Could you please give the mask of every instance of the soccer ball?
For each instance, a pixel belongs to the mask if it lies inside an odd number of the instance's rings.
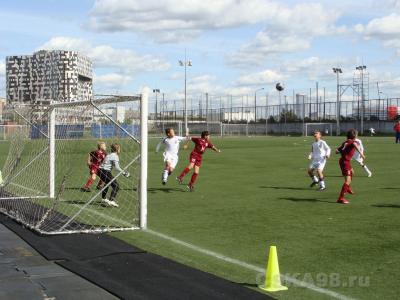
[[[276,89],[280,92],[284,90],[284,85],[281,83],[277,83],[276,85]]]

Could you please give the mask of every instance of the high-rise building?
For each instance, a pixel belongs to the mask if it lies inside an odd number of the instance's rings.
[[[50,51],[41,50],[32,55],[12,56],[6,57],[6,89],[7,101],[12,103],[19,102],[35,104],[34,103],[53,101],[51,102],[67,102],[83,100],[89,100],[92,96],[92,82],[93,78],[92,63],[89,58],[82,56],[77,52],[73,51],[54,50]]]

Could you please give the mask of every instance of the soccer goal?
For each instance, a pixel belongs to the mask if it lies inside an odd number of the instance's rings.
[[[60,102],[43,101],[39,104],[31,105],[16,105],[8,107],[6,116],[19,125],[14,128],[12,137],[6,144],[9,150],[2,169],[3,182],[0,188],[0,211],[30,228],[42,234],[93,233],[146,228],[147,218],[147,113],[148,94],[144,93],[137,96],[102,96],[90,101]],[[90,177],[88,165],[89,153],[96,150],[99,142],[104,142],[107,147],[107,154],[111,153],[111,143],[120,145],[119,161],[122,171],[113,170],[113,177],[105,183],[100,181],[98,176],[87,191],[81,189]],[[116,193],[115,200],[119,207],[109,205],[101,199],[108,198],[113,188]],[[115,113],[122,110],[126,113]]]
[[[312,135],[315,130],[319,130],[324,135],[328,135],[332,136],[333,134],[333,124],[331,123],[305,123],[304,126],[304,135],[307,136]]]

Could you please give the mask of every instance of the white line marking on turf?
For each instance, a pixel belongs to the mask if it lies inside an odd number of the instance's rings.
[[[170,241],[190,249],[204,254],[242,267],[251,270],[261,273],[265,273],[265,269],[239,260],[228,257],[222,254],[205,249],[188,243],[158,232],[149,229],[144,230],[151,234]],[[295,285],[309,289],[319,293],[327,295],[337,299],[344,300],[354,300],[354,299],[333,291],[319,287],[314,285],[288,276],[282,275],[283,279]],[[123,220],[118,220],[110,216],[97,211],[90,209],[86,210],[110,220],[119,222],[126,225],[130,224]],[[21,187],[23,187],[17,184],[13,184]]]
[[[211,251],[188,243],[167,235],[154,231],[150,229],[147,229],[144,231],[161,238],[180,245],[195,251],[227,262],[233,264],[240,266],[247,269],[255,271],[260,273],[264,273],[266,269],[239,260],[228,257],[222,254]],[[344,300],[354,300],[354,299],[336,292],[323,288],[317,286],[294,278],[287,276],[283,275],[282,278],[287,281],[297,286],[303,287],[314,291],[323,294],[330,296],[337,299]]]

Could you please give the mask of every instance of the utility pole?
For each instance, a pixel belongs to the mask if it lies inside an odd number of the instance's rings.
[[[333,68],[333,72],[336,74],[337,78],[337,90],[336,109],[336,135],[339,136],[340,134],[340,91],[339,76],[342,72],[342,69],[340,68]]]

